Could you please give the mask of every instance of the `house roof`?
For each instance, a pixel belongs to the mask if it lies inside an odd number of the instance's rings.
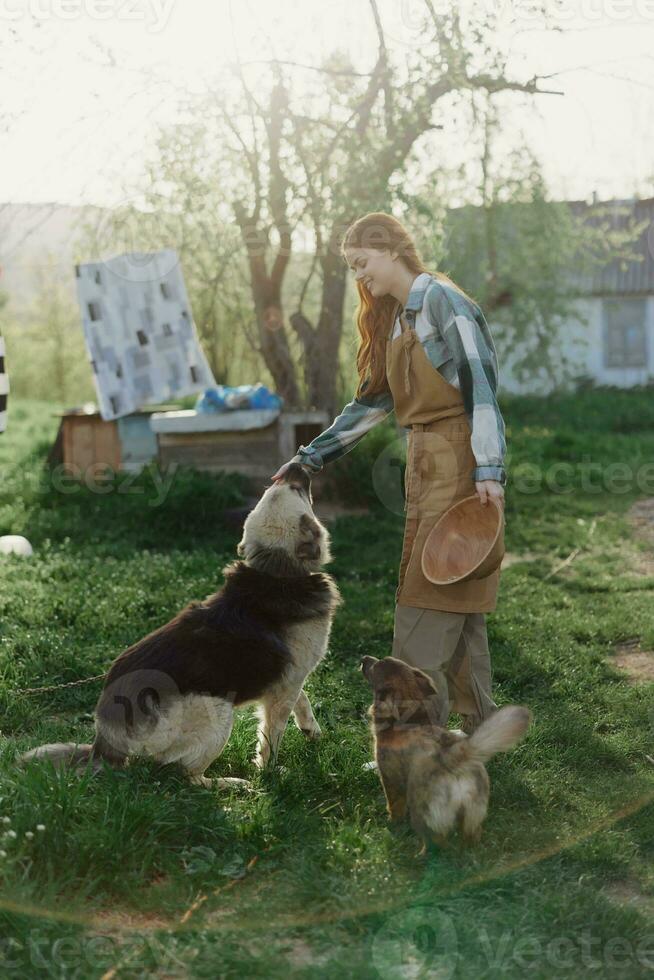
[[[571,212],[593,226],[601,222],[614,231],[626,231],[635,224],[643,228],[632,238],[629,246],[636,258],[630,261],[613,259],[598,267],[589,275],[580,275],[574,278],[578,281],[581,292],[591,295],[621,295],[654,293],[654,198],[633,199],[619,199],[591,204],[581,201],[568,202]]]
[[[567,205],[572,216],[591,226],[606,227],[613,232],[625,232],[624,246],[635,256],[629,260],[611,259],[592,268],[581,261],[570,264],[569,273],[571,284],[580,296],[654,294],[654,198],[634,199],[635,198],[585,201],[579,200],[550,202],[555,206]],[[487,244],[485,236],[485,223],[480,220],[481,208],[476,205],[466,205],[448,210],[448,249],[466,259],[471,268],[477,267],[483,275],[487,266]],[[508,202],[498,205],[508,220],[503,221],[504,234],[512,237],[512,228],[524,227],[524,209],[531,207],[547,207],[549,202],[531,205],[525,202]]]

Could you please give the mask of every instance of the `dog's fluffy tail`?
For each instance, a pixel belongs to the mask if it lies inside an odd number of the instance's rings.
[[[102,736],[98,735],[93,743],[53,743],[41,745],[21,755],[18,761],[20,765],[25,765],[34,760],[47,759],[58,769],[67,766],[78,768],[91,764],[94,771],[100,771],[103,761],[107,763],[114,768],[122,768],[126,760],[126,755],[112,747]]]
[[[457,756],[457,762],[472,761],[484,763],[492,758],[495,754],[509,750],[524,736],[532,719],[532,713],[527,707],[516,705],[509,705],[499,709],[483,722],[469,738],[460,740],[453,745],[449,752]]]

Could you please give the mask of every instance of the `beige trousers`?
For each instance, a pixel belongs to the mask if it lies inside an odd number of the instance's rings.
[[[430,676],[435,683],[440,697],[440,723],[445,727],[452,710],[465,717],[464,730],[471,731],[498,708],[491,695],[492,679],[485,613],[463,613],[420,608],[397,603],[395,609],[395,617],[392,656],[421,669]]]

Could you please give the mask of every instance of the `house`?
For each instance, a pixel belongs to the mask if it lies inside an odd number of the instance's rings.
[[[562,327],[559,334],[565,345],[563,349],[571,379],[564,387],[571,389],[585,385],[611,385],[623,388],[654,383],[654,198],[642,199],[624,199],[602,202],[602,219],[615,229],[625,229],[636,224],[644,227],[629,246],[636,258],[629,260],[613,260],[587,274],[571,269],[571,280],[578,295],[574,306],[586,322],[571,317]],[[521,381],[513,374],[512,365],[521,352],[520,348],[506,349],[497,343],[500,368],[500,393],[546,393],[553,388],[551,372],[538,371],[534,377]],[[585,222],[598,220],[592,209],[598,202],[567,201],[572,214]],[[496,334],[492,313],[486,315],[494,338]]]

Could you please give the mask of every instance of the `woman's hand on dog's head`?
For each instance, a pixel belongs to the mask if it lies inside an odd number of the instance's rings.
[[[277,483],[282,482],[285,474],[291,464],[291,461],[288,461],[281,466],[275,474],[271,477],[271,481]]]
[[[286,473],[289,467],[297,462],[296,460],[292,460],[283,464],[275,474],[271,477],[271,481],[276,483],[283,482]],[[309,467],[302,463],[299,464],[305,473],[310,477],[314,474]]]

